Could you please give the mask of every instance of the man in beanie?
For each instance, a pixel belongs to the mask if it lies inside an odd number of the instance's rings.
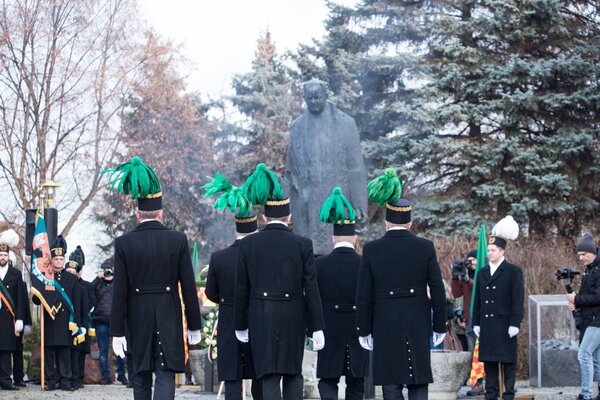
[[[485,399],[497,399],[501,395],[506,400],[514,399],[515,393],[516,366],[517,358],[517,336],[524,313],[524,287],[523,274],[520,268],[506,261],[505,254],[508,240],[516,240],[520,229],[512,216],[507,216],[497,223],[494,227],[487,246],[488,256],[488,265],[482,268],[478,273],[472,317],[473,330],[479,338],[479,361],[484,362],[485,380]],[[504,381],[504,393],[500,393],[499,373],[501,367],[503,371]]]
[[[356,218],[353,207],[343,194],[340,188],[336,187],[322,205],[319,215],[319,220],[333,225],[332,241],[335,249],[329,254],[315,259],[319,288],[323,304],[323,311],[326,329],[324,331],[327,346],[318,352],[317,373],[319,392],[322,400],[337,400],[340,377],[345,376],[345,400],[361,400],[364,396],[364,378],[368,373],[368,352],[360,346],[355,326],[356,318],[356,289],[361,258],[356,251],[357,237],[355,233]]]
[[[369,198],[386,208],[385,220],[386,232],[383,237],[365,244],[360,268],[357,293],[357,331],[360,343],[365,349],[373,351],[373,380],[375,385],[382,385],[384,399],[403,399],[402,388],[407,385],[409,399],[428,399],[428,384],[433,382],[430,357],[430,339],[433,330],[434,345],[442,344],[446,330],[446,301],[445,290],[433,242],[410,233],[412,204],[409,200],[401,198],[402,190],[401,183],[394,170],[388,169],[385,174],[371,181],[368,186]],[[426,292],[429,286],[431,301]]]
[[[11,362],[11,354],[19,349],[20,343],[20,335],[24,327],[25,309],[28,305],[27,298],[23,296],[23,289],[24,285],[20,271],[9,265],[9,259],[10,247],[18,245],[19,238],[14,230],[9,230],[0,234],[0,388],[4,390],[19,390],[13,383],[11,376],[12,371]]]
[[[596,244],[591,234],[585,233],[576,248],[578,258],[585,268],[579,293],[571,293],[566,295],[569,303],[569,310],[581,309],[581,324],[577,327],[580,331],[581,342],[579,347],[578,356],[581,372],[581,388],[578,399],[591,399],[593,395],[593,382],[594,374],[599,375],[600,371],[594,371],[594,360],[600,347],[600,295],[597,291],[600,286],[600,258]]]
[[[251,350],[249,344],[239,342],[235,336],[234,323],[234,302],[235,278],[240,242],[246,237],[258,231],[257,217],[250,209],[251,205],[245,197],[239,188],[235,187],[221,175],[217,174],[212,181],[204,186],[206,192],[205,198],[222,191],[222,193],[215,203],[215,207],[223,212],[228,205],[235,214],[235,240],[230,247],[212,253],[210,259],[205,292],[208,299],[219,305],[217,337],[217,365],[219,381],[225,381],[225,400],[242,400],[243,393],[242,386],[243,379],[255,379]],[[261,399],[261,391],[258,381],[253,380],[251,389],[253,399],[257,400]],[[230,200],[235,197],[236,201],[221,201],[225,199]]]
[[[245,181],[244,190],[252,204],[264,204],[264,218],[266,225],[262,231],[245,238],[240,242],[236,276],[234,303],[236,337],[242,342],[250,342],[256,375],[260,382],[264,400],[282,400],[281,380],[284,400],[302,399],[303,391],[302,363],[306,332],[313,332],[314,350],[320,350],[325,345],[323,315],[316,275],[312,244],[310,240],[293,233],[288,228],[291,219],[289,198],[285,197],[276,176],[263,164],[259,164],[254,173]]]
[[[44,289],[43,297],[49,305],[55,312],[53,319],[43,307],[45,314],[44,318],[45,327],[44,331],[45,347],[45,381],[47,391],[59,389],[66,391],[74,391],[75,389],[72,384],[73,373],[72,369],[71,354],[76,339],[80,332],[81,317],[80,308],[80,287],[77,277],[64,270],[67,252],[67,241],[59,234],[50,247],[50,252],[54,274],[54,290]],[[32,303],[40,305],[40,301],[38,297],[34,297]]]
[[[159,181],[153,170],[138,157],[133,157],[130,161],[108,171],[114,187],[120,192],[131,195],[137,202],[136,218],[139,224],[134,230],[115,239],[115,252],[114,283],[110,331],[113,338],[113,349],[116,355],[125,358],[128,350],[133,358],[134,400],[149,400],[152,396],[152,385],[154,372],[154,399],[173,399],[175,395],[175,372],[185,372],[184,338],[181,300],[184,304],[188,328],[188,342],[196,345],[201,339],[201,319],[187,237],[184,233],[172,230],[163,225],[162,194]],[[179,285],[181,289],[181,299],[179,295]]]

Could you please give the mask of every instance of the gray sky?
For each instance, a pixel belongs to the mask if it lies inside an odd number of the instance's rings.
[[[325,32],[323,22],[327,15],[327,8],[324,0],[222,0],[218,1],[198,0],[139,0],[141,14],[161,36],[171,39],[175,44],[182,44],[182,55],[190,60],[189,69],[181,72],[188,75],[189,89],[214,98],[227,93],[232,75],[249,71],[256,47],[256,40],[268,29],[271,33],[279,54],[283,53],[286,49],[295,49],[298,43],[309,43],[312,38],[320,38]],[[336,0],[335,3],[353,6],[358,0]]]

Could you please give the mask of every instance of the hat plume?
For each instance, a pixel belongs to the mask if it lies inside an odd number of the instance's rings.
[[[160,181],[152,169],[148,165],[144,163],[140,157],[135,156],[129,161],[120,165],[116,168],[103,170],[101,174],[108,173],[111,186],[119,193],[123,193],[127,195],[131,195],[132,199],[145,198],[150,194],[154,194],[160,192]]]
[[[356,218],[355,213],[351,204],[347,198],[342,194],[342,189],[338,187],[334,187],[331,194],[322,205],[319,214],[319,220],[320,222],[336,224],[337,223],[343,223],[346,219],[352,222],[354,222]]]
[[[5,244],[9,246],[10,247],[14,247],[18,245],[19,241],[19,236],[16,232],[16,231],[12,229],[8,229],[0,234],[0,244]]]
[[[519,233],[519,227],[517,223],[511,215],[508,215],[502,219],[493,227],[492,232],[492,236],[498,236],[506,240],[514,240],[518,237]]]
[[[259,163],[256,167],[255,171],[248,177],[242,187],[249,201],[253,204],[265,204],[270,197],[276,200],[283,200],[283,191],[274,172],[268,169],[264,163]]]
[[[395,169],[387,168],[384,174],[370,181],[367,186],[368,196],[372,201],[382,206],[383,206],[387,203],[394,203],[402,196],[402,183],[400,179],[396,174]]]

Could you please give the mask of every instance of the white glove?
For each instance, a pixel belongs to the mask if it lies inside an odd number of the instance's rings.
[[[194,345],[198,344],[201,340],[201,330],[188,330],[188,342],[190,345]]]
[[[235,333],[237,340],[243,343],[247,343],[249,340],[249,333],[248,329],[244,330],[236,330]]]
[[[87,333],[87,329],[83,327],[80,327],[81,330],[81,334],[85,335]]]
[[[373,339],[371,334],[367,335],[369,336],[359,336],[359,342],[361,346],[362,347],[366,350],[371,351],[373,350]]]
[[[446,333],[439,333],[434,331],[433,334],[433,342],[434,346],[437,346],[442,343],[446,335]]]
[[[72,336],[76,336],[78,334],[79,330],[78,326],[77,328],[76,326],[72,331],[71,329],[71,334]]]
[[[508,334],[510,338],[512,338],[516,336],[519,332],[519,327],[509,326],[508,330]]]
[[[480,326],[473,326],[473,331],[478,338],[480,337]]]
[[[312,336],[313,342],[313,349],[314,351],[318,351],[324,348],[325,344],[325,340],[324,335],[322,330],[318,331],[315,331]]]
[[[23,332],[25,336],[27,336],[31,334],[32,328],[31,330],[31,325],[25,325],[24,328]]]
[[[23,330],[23,321],[21,320],[16,320],[14,330],[17,335]]]
[[[115,354],[117,356],[124,359],[126,358],[125,352],[127,351],[127,342],[125,337],[121,337],[113,337],[112,342],[112,347]]]

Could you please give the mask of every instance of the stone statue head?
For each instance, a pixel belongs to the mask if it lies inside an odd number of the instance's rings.
[[[314,79],[303,84],[303,98],[310,113],[315,114],[320,114],[324,110],[327,100],[327,88],[326,83],[315,79]]]

